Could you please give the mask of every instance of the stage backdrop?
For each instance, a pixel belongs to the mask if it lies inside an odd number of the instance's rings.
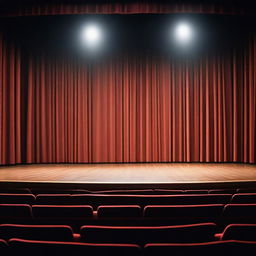
[[[237,52],[232,51],[228,56],[218,55],[203,57],[195,63],[188,60],[179,61],[174,59],[146,57],[123,57],[110,59],[92,64],[86,64],[77,58],[63,57],[50,58],[43,55],[31,56],[24,61],[17,47],[0,39],[0,164],[67,162],[71,163],[122,162],[233,162],[256,163],[256,71],[256,40],[252,37],[245,50]]]

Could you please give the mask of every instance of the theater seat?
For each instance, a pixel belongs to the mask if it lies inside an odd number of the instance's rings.
[[[234,204],[243,204],[241,203],[249,204],[254,203],[255,205],[256,201],[256,193],[242,193],[238,194],[234,194],[231,200],[231,203]]]
[[[233,240],[252,241],[256,241],[256,224],[229,224],[224,230],[220,237],[221,240]]]
[[[74,205],[70,206],[64,205],[35,205],[31,207],[33,212],[34,217],[43,218],[91,218],[93,215],[93,211],[92,207],[87,205],[81,206]]]
[[[40,194],[36,196],[36,200],[35,204],[38,205],[68,205],[72,204],[71,199],[71,195],[69,194]]]
[[[144,217],[149,218],[190,218],[188,219],[195,218],[217,218],[221,217],[223,209],[223,205],[221,204],[210,204],[208,205],[164,205],[166,206],[160,205],[154,205],[146,206],[144,209]]]
[[[0,193],[3,194],[1,193],[6,194],[33,194],[29,188],[0,188]]]
[[[232,220],[251,221],[256,221],[256,204],[226,204],[224,208],[223,216],[228,219]]]
[[[96,256],[100,255],[109,256],[137,256],[141,255],[141,249],[139,246],[130,244],[91,244],[85,243],[65,242],[33,241],[29,240],[15,239],[10,239],[9,242],[10,247],[14,253],[18,255],[35,256],[49,256],[70,255],[81,256],[92,255]]]
[[[181,244],[175,243],[169,244],[171,243],[161,244],[147,244],[144,248],[144,255],[151,256],[161,255],[180,256],[196,255],[197,256],[216,256],[221,255],[219,256],[230,255],[234,256],[249,255],[253,255],[256,249],[256,242],[246,242],[231,240],[228,241],[218,241],[203,243],[191,243]]]
[[[31,218],[32,216],[32,210],[30,205],[22,204],[0,204],[0,218],[6,219],[13,218]]]
[[[35,201],[35,196],[31,194],[2,194],[4,193],[0,194],[0,204],[27,204],[32,205]]]
[[[213,223],[202,223],[200,224],[183,225],[173,226],[161,226],[157,227],[139,226],[117,226],[119,227],[111,226],[83,226],[80,231],[81,237],[81,241],[85,242],[96,243],[131,243],[136,244],[143,245],[147,243],[174,242],[199,242],[214,241],[214,235],[216,232],[217,226]]]
[[[142,216],[142,210],[140,206],[136,205],[123,205],[113,206],[110,205],[106,206],[99,206],[97,210],[97,216],[100,218],[137,218]]]
[[[12,238],[16,238],[27,239],[36,240],[57,241],[73,241],[73,231],[71,227],[63,225],[27,225],[7,224],[3,224],[1,225],[0,226],[0,239],[8,240]]]
[[[232,194],[236,193],[236,189],[211,189],[213,190],[209,190],[208,193],[211,194]]]
[[[0,240],[0,255],[6,256],[4,255],[10,255],[10,253],[8,249],[9,249],[7,242],[1,239]]]

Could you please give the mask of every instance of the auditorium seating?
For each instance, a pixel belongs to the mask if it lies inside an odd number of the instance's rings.
[[[233,240],[252,241],[256,241],[256,224],[229,224],[225,229],[221,235],[220,233],[220,239],[223,240]]]
[[[47,218],[91,218],[93,215],[93,210],[91,206],[85,205],[84,206],[78,205],[80,206],[74,205],[70,206],[64,205],[66,206],[60,205],[33,205],[32,208],[33,213],[34,217]]]
[[[11,194],[0,194],[0,204],[27,204],[32,205],[35,201],[35,196],[31,194],[13,194],[9,193]]]
[[[142,210],[140,206],[136,205],[123,205],[113,206],[109,205],[107,206],[103,205],[105,206],[99,206],[97,210],[97,216],[100,218],[138,218],[142,216]]]
[[[237,193],[232,196],[231,203],[236,204],[240,204],[244,203],[247,204],[256,203],[256,193]]]
[[[201,218],[199,219],[205,218],[207,219],[216,218],[216,219],[221,217],[223,209],[223,205],[221,204],[210,204],[206,205],[154,205],[145,206],[143,215],[147,218],[167,218],[184,219]]]
[[[193,243],[183,244],[177,243],[155,244],[147,244],[144,249],[144,255],[150,256],[161,255],[183,256],[192,255],[203,256],[208,255],[206,256],[227,255],[237,256],[246,255],[251,255],[256,249],[256,242],[249,242],[230,240],[228,241],[218,241],[203,243]]]
[[[83,226],[80,231],[81,237],[81,241],[85,242],[96,243],[129,243],[143,245],[147,243],[154,243],[177,242],[200,242],[213,241],[217,228],[216,224],[212,223],[202,223],[200,224],[183,225],[175,226],[160,226],[156,227],[131,226],[116,226],[118,227],[110,226]]]
[[[255,222],[256,220],[256,204],[228,204],[226,205],[225,205],[223,213],[224,217],[225,218],[231,221],[236,221],[234,222],[240,221],[244,222],[245,221],[250,221]]]
[[[71,227],[62,225],[27,225],[7,224],[3,224],[1,225],[0,226],[0,239],[7,240],[11,239],[12,238],[18,238],[32,240],[58,241],[73,241],[74,239],[73,235],[73,231]]]
[[[32,209],[30,205],[22,204],[0,204],[0,219],[17,218],[31,218],[32,216]]]

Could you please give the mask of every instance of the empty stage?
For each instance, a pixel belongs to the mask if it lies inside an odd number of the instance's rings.
[[[24,184],[44,185],[53,186],[53,184],[59,186],[77,186],[91,188],[146,188],[163,187],[173,188],[206,186],[217,187],[227,187],[248,185],[249,182],[253,187],[256,183],[256,165],[227,163],[223,164],[181,163],[145,163],[141,164],[39,164],[27,165],[5,166],[0,166],[0,181],[2,186],[9,186],[10,183],[19,186],[24,186]]]

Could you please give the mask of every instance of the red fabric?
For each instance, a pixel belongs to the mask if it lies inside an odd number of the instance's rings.
[[[43,15],[77,14],[127,14],[150,13],[188,13],[221,14],[242,14],[251,12],[250,5],[244,5],[238,4],[234,1],[230,1],[206,2],[205,1],[192,3],[188,3],[188,1],[160,1],[124,1],[118,2],[112,1],[99,2],[87,1],[87,3],[75,3],[71,1],[71,3],[57,3],[49,2],[48,4],[44,3],[39,4],[35,2],[34,4],[27,5],[23,3],[19,5],[15,5],[8,8],[3,8],[0,12],[1,16],[20,16]]]
[[[256,163],[255,145],[256,141],[256,69],[256,40],[254,39],[243,53],[234,53],[229,56],[204,57],[197,63],[163,59],[123,57],[89,66],[74,58],[48,59],[43,57],[31,58],[26,62],[22,62],[19,51],[12,45],[6,46],[0,39],[0,70],[1,74],[0,95],[0,164],[30,163],[71,162],[95,163],[100,162],[235,162]]]

